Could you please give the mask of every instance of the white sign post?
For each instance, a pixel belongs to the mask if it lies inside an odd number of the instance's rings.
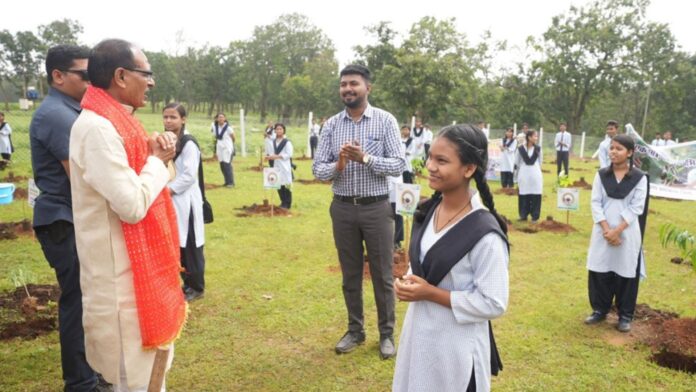
[[[414,184],[397,183],[395,188],[396,192],[396,213],[403,215],[412,216],[415,212],[417,206],[420,199],[420,185]]]
[[[245,124],[244,109],[240,109],[240,118],[241,138],[241,143],[242,157],[246,157],[246,152],[245,131]]]
[[[263,185],[266,191],[270,189],[276,190],[281,188],[280,181],[280,174],[277,168],[265,167],[263,170]],[[273,217],[274,213],[273,192],[271,192],[270,200],[271,208],[271,217]]]
[[[566,224],[569,224],[569,211],[579,211],[579,188],[558,188],[557,195],[557,209],[566,211]]]
[[[36,185],[32,177],[28,181],[28,190],[27,201],[30,207],[34,208],[36,199],[39,195],[40,194],[40,190]]]

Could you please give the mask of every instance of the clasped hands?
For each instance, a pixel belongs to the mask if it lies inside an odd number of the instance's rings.
[[[357,140],[356,141],[344,143],[341,147],[339,154],[339,159],[337,163],[337,171],[343,171],[347,165],[349,160],[355,162],[362,163],[365,154]]]
[[[416,275],[406,275],[401,278],[394,279],[394,288],[397,298],[402,301],[411,302],[419,301],[428,299],[428,297],[433,286],[428,283],[425,279]]]
[[[603,230],[603,236],[604,238],[610,245],[615,246],[620,246],[622,243],[620,236],[621,234],[621,230],[617,228],[613,228],[615,229],[611,229]]]
[[[148,139],[148,145],[152,155],[160,159],[166,164],[172,159],[174,158],[176,151],[176,146],[177,138],[175,134],[171,132],[164,132],[160,134],[156,132]]]

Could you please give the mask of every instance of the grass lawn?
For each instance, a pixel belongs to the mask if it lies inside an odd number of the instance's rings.
[[[332,349],[346,328],[346,313],[341,291],[341,280],[328,211],[332,193],[329,185],[293,185],[293,216],[278,218],[240,218],[236,209],[271,196],[263,190],[261,174],[248,169],[258,163],[258,155],[251,154],[246,158],[237,156],[234,161],[236,189],[211,189],[207,194],[215,213],[215,223],[206,226],[206,298],[192,304],[188,323],[176,347],[175,363],[167,378],[168,391],[389,391],[395,362],[379,360],[376,314],[370,281],[365,281],[366,344],[349,355],[337,356]],[[589,208],[590,190],[581,190],[581,210],[570,214],[570,222],[578,231],[567,234],[511,232],[510,301],[507,313],[493,324],[505,369],[493,382],[494,391],[696,391],[695,376],[663,368],[649,361],[650,349],[618,333],[609,323],[588,327],[581,322],[588,313],[586,257],[592,223]],[[696,318],[696,275],[691,268],[670,263],[669,258],[678,254],[674,249],[663,250],[658,243],[658,226],[667,222],[694,230],[695,202],[652,199],[645,244],[648,278],[640,284],[638,303]],[[54,332],[34,340],[0,341],[0,391],[62,391],[58,334]],[[0,241],[0,291],[14,289],[9,274],[20,267],[33,273],[37,283],[55,283],[55,278],[34,238],[22,237],[16,240]],[[14,111],[5,115],[15,132],[12,137],[18,149],[13,167],[0,174],[3,178],[10,169],[17,175],[30,175],[27,134],[30,114]],[[556,210],[556,197],[553,189],[555,165],[546,164],[542,218],[549,215],[565,223],[565,212]],[[212,139],[208,134],[210,119],[193,114],[187,127],[199,137],[206,156],[212,155]],[[0,207],[0,221],[14,221],[31,217],[31,210],[22,199]],[[571,176],[592,182],[596,163],[571,159]],[[512,219],[517,215],[517,197],[496,194],[497,210]],[[306,131],[292,127],[287,131],[298,156],[306,147]],[[247,125],[251,153],[261,146],[262,123]],[[206,183],[222,184],[222,176],[216,162],[205,163]],[[160,115],[145,113],[139,115],[148,130],[161,130]],[[298,161],[297,179],[311,179],[311,161]],[[402,321],[407,304],[397,303],[397,320]],[[236,115],[232,120],[238,131]]]

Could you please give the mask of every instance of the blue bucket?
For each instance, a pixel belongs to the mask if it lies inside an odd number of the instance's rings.
[[[15,190],[16,189],[14,184],[12,183],[0,183],[0,204],[10,204],[13,200],[13,194]]]

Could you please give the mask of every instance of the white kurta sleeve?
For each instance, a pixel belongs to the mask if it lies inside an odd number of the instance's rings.
[[[596,172],[592,187],[591,200],[591,210],[594,223],[598,223],[606,220],[603,207],[604,203],[603,187],[600,178],[599,173]]]
[[[166,185],[169,179],[169,173],[163,162],[158,158],[150,155],[139,176],[129,165],[125,149],[115,129],[102,126],[96,126],[85,134],[84,145],[84,181],[94,188],[94,190],[107,200],[111,209],[125,222],[135,224],[145,217],[149,208]]]
[[[639,182],[635,187],[632,193],[632,197],[626,207],[621,213],[622,218],[626,223],[630,225],[638,216],[642,214],[644,209],[645,203],[645,199],[647,195],[647,179],[644,175]]]
[[[463,291],[450,291],[450,298],[452,311],[457,322],[461,324],[481,322],[496,318],[502,315],[506,311],[508,300],[508,254],[505,243],[497,233],[489,233],[483,237],[465,257],[469,257],[473,270],[473,288]]]
[[[177,160],[182,160],[180,168],[184,170],[179,170],[175,178],[170,182],[168,186],[173,193],[178,194],[182,193],[189,189],[197,180],[198,169],[199,165],[199,157],[198,150],[193,142],[187,142],[180,154]]]
[[[293,147],[292,143],[288,140],[288,141],[281,152],[279,154],[280,158],[284,160],[288,160],[292,157],[293,153]]]

